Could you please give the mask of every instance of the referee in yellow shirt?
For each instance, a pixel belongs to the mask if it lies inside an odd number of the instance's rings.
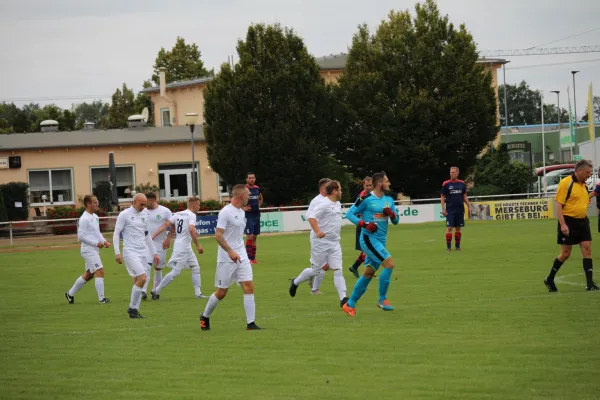
[[[570,256],[573,245],[580,245],[583,257],[583,267],[586,277],[586,291],[596,291],[600,290],[593,280],[593,265],[591,251],[591,233],[589,220],[587,214],[590,196],[585,182],[591,176],[593,167],[591,162],[587,160],[582,160],[577,162],[574,173],[570,176],[562,179],[559,184],[555,198],[556,206],[556,215],[558,219],[558,243],[561,247],[560,254],[555,260],[549,276],[543,281],[550,292],[557,292],[558,290],[554,282],[555,275],[563,264]]]

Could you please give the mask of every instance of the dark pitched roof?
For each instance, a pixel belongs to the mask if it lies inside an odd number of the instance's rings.
[[[204,78],[190,79],[192,80],[177,81],[166,84],[166,89],[172,89],[191,86],[205,84],[213,80],[215,77],[202,77]],[[160,86],[153,86],[153,87],[142,89],[141,92],[144,93],[160,92]]]
[[[89,130],[73,131],[18,134],[6,134],[0,135],[0,150],[14,150],[73,147],[119,145],[151,144],[189,142],[191,138],[189,127],[185,126],[175,127],[144,127],[106,130]],[[195,128],[194,135],[196,141],[204,141],[203,127],[200,125]]]
[[[322,70],[337,70],[344,69],[347,59],[347,53],[342,53],[316,58],[316,62]],[[478,63],[506,64],[508,62],[504,59],[496,58],[478,58]]]

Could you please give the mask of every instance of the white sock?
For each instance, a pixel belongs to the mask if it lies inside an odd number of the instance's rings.
[[[130,308],[139,310],[139,308],[141,301],[142,292],[142,288],[137,286],[134,284],[132,289],[131,296]]]
[[[154,275],[154,291],[159,286],[162,280],[162,269],[156,270],[155,268]]]
[[[175,269],[174,269],[166,275],[161,281],[160,285],[155,289],[155,294],[160,294],[162,290],[163,289],[171,283],[181,272],[181,270]]]
[[[196,267],[192,268],[192,281],[195,293],[195,297],[201,295],[201,282],[200,269],[199,267]]]
[[[334,273],[334,284],[338,292],[338,293],[340,300],[343,300],[346,296],[347,298],[347,292],[346,283],[343,274],[342,270],[335,270]]]
[[[95,285],[98,296],[99,301],[100,300],[104,299],[104,278],[95,278]]]
[[[325,275],[325,271],[321,270],[320,270],[318,274],[315,278],[313,284],[312,291],[318,291],[323,280]]]
[[[144,293],[147,293],[147,288],[149,284],[151,275],[152,265],[150,264],[146,264],[145,266],[145,270],[147,278],[145,284],[143,285],[143,289],[142,289]]]
[[[73,286],[69,291],[68,293],[70,296],[74,296],[76,292],[82,288],[87,282],[80,276],[75,282]]]
[[[318,271],[315,270],[311,268],[305,268],[298,277],[294,279],[294,283],[297,287],[300,283],[307,281],[312,277],[314,277],[318,275]]]
[[[255,305],[254,294],[244,294],[244,306],[246,314],[248,324],[254,322],[255,318]]]
[[[216,308],[220,301],[216,296],[214,293],[210,296],[204,311],[202,314],[204,317],[209,318],[214,310]]]

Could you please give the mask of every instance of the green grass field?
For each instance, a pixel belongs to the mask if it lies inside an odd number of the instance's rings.
[[[355,319],[341,312],[331,273],[322,282],[323,296],[312,296],[304,283],[295,298],[288,296],[289,279],[308,265],[309,245],[307,233],[259,238],[258,258],[263,262],[254,267],[258,323],[265,331],[246,331],[241,289],[235,286],[213,314],[210,333],[200,331],[198,317],[207,300],[194,300],[190,274],[186,271],[162,292],[160,302],[143,301],[140,311],[147,319],[132,320],[126,315],[132,283],[124,268],[114,262],[112,249],[102,251],[106,274],[106,295],[112,303],[100,306],[92,281],[76,295],[76,303],[69,306],[63,296],[83,269],[78,249],[0,254],[1,337],[0,399],[115,399],[134,398],[179,399],[500,399],[600,399],[600,293],[585,292],[580,253],[575,252],[557,276],[558,293],[548,293],[542,282],[557,253],[555,220],[537,221],[469,222],[463,236],[463,253],[446,253],[442,224],[406,225],[391,228],[388,247],[396,262],[389,297],[397,310],[386,313],[376,307],[377,289],[376,279],[358,305]],[[205,294],[211,292],[215,272],[216,242],[203,239],[206,253],[199,257]],[[343,230],[344,258],[348,266],[356,256],[353,229]],[[349,293],[356,279],[345,269]]]

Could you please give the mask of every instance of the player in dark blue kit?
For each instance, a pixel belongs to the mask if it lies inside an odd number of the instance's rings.
[[[361,252],[360,253],[353,265],[349,269],[350,272],[355,275],[356,278],[360,278],[359,277],[358,269],[365,260],[366,256],[362,249],[360,245],[360,239],[362,228],[358,226],[356,228],[356,234],[355,249]],[[358,196],[358,199],[363,198],[367,196],[371,193],[373,187],[372,183],[372,179],[370,176],[366,176],[363,180],[363,189]]]
[[[442,214],[446,217],[446,238],[447,250],[451,252],[452,242],[452,231],[455,230],[455,250],[461,251],[461,228],[464,227],[464,204],[466,203],[471,213],[472,207],[468,199],[466,185],[464,181],[458,179],[459,171],[459,167],[451,167],[450,172],[450,180],[445,181],[442,186],[441,199]]]
[[[244,207],[246,222],[245,234],[247,235],[246,244],[246,250],[251,264],[255,264],[259,262],[256,259],[256,245],[257,237],[260,233],[260,207],[263,202],[263,197],[260,190],[260,187],[255,184],[256,180],[255,174],[252,172],[247,172],[246,185],[250,192],[248,204]]]

